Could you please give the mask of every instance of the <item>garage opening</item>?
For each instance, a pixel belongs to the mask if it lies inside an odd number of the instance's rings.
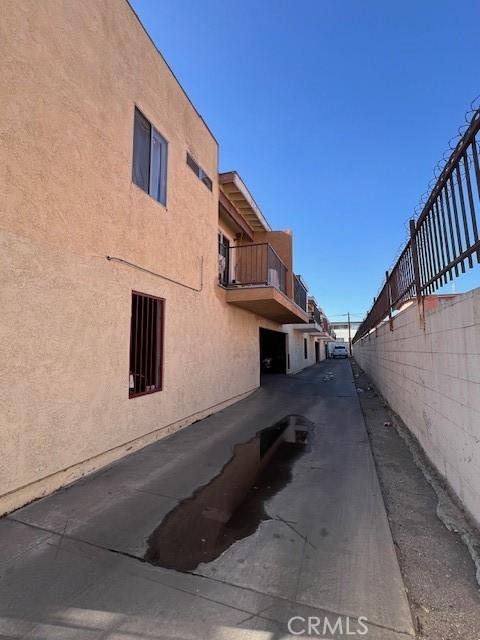
[[[286,334],[276,331],[260,328],[259,336],[260,342],[260,362],[262,374],[287,374],[286,346]]]

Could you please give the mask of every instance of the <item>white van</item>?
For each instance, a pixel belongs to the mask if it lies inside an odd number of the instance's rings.
[[[337,358],[341,357],[348,358],[349,356],[348,351],[346,346],[337,344],[333,347],[331,354],[332,359],[333,358]]]

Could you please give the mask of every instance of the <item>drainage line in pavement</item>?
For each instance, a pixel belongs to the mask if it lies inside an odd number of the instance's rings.
[[[78,543],[87,545],[100,550],[114,553],[145,563],[145,558],[123,551],[103,546],[66,533],[64,531],[61,533],[36,525],[16,519],[17,518],[7,517],[8,520],[15,522],[42,532],[49,533],[53,536],[56,536],[60,538],[58,546],[59,548],[64,538]]]

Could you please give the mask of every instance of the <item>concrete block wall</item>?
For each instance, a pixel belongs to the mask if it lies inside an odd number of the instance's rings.
[[[431,296],[425,300],[425,330],[420,327],[417,305],[413,304],[395,317],[392,332],[388,323],[382,325],[370,335],[354,345],[353,354],[359,365],[365,370],[394,411],[402,418],[406,425],[417,438],[435,467],[446,480],[478,525],[480,521],[480,287],[468,293],[449,296]]]

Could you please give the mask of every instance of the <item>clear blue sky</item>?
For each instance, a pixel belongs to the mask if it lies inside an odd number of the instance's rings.
[[[433,167],[461,123],[472,99],[480,92],[480,3],[476,0],[404,0],[400,3],[383,0],[244,0],[230,3],[224,0],[132,0],[132,6],[220,143],[220,169],[238,170],[274,229],[292,228],[295,239],[295,270],[304,276],[312,293],[331,317],[349,310],[363,316],[405,236],[405,224],[432,176]],[[457,280],[457,291],[480,284],[480,266],[466,281]]]

